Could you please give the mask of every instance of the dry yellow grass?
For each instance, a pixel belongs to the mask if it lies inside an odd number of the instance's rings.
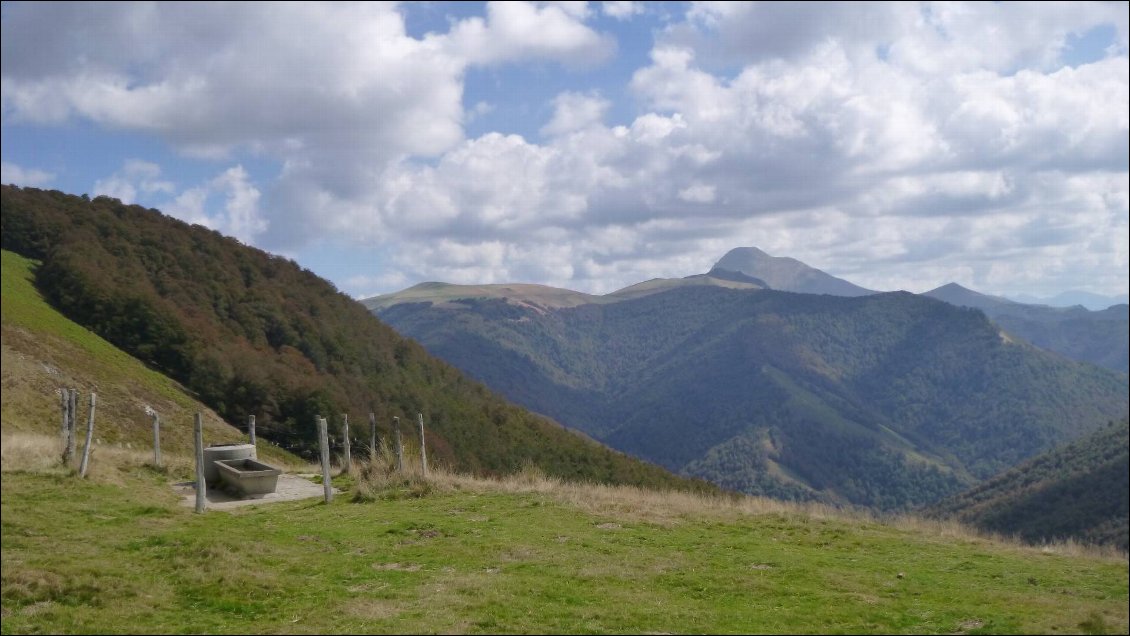
[[[82,439],[78,444],[75,461],[69,466],[63,466],[61,440],[51,436],[34,433],[5,431],[0,436],[0,472],[67,473],[77,471],[83,448]],[[125,483],[123,475],[144,468],[155,468],[152,449],[136,447],[129,443],[101,443],[96,441],[91,447],[87,478],[97,482],[121,485]],[[195,460],[191,455],[174,452],[163,452],[161,472],[175,479],[190,479],[194,476]],[[272,458],[272,463],[289,472],[301,472],[310,468],[308,464],[290,463]]]
[[[64,471],[61,460],[62,449],[60,441],[44,435],[28,433],[13,433],[3,432],[0,436],[0,471],[5,472],[25,471],[35,472]]]

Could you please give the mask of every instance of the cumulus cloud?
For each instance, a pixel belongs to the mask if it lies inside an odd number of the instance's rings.
[[[161,178],[161,168],[156,164],[136,159],[131,159],[126,162],[122,169],[107,178],[95,182],[93,189],[95,195],[103,195],[116,198],[127,204],[137,203],[139,194],[172,193],[174,189],[174,183]]]
[[[165,212],[187,222],[206,226],[237,238],[246,243],[251,242],[269,226],[259,210],[260,191],[251,183],[249,175],[242,166],[236,165],[204,183],[180,191],[174,182],[162,178],[162,170],[159,165],[131,158],[113,175],[95,182],[92,193],[116,198],[127,204],[156,201]],[[215,205],[214,198],[223,198],[223,204]]]
[[[610,105],[608,101],[596,95],[586,95],[570,92],[559,94],[554,100],[554,113],[552,119],[539,131],[545,136],[557,136],[577,131],[590,126],[600,124]]]
[[[579,68],[601,63],[615,51],[615,41],[583,24],[590,13],[586,3],[535,3],[488,3],[485,16],[456,21],[447,33],[410,38],[396,5],[384,3],[250,3],[230,6],[212,3],[19,5],[5,8],[3,27],[3,115],[5,124],[56,124],[81,118],[106,127],[159,135],[188,155],[223,160],[244,152],[272,157],[284,165],[278,180],[265,195],[275,219],[263,239],[276,248],[296,248],[320,229],[341,229],[334,217],[353,217],[368,205],[384,168],[406,157],[437,157],[462,142],[464,120],[490,110],[485,104],[465,112],[462,101],[464,74],[469,66],[507,64],[536,58]],[[137,194],[107,181],[103,188],[132,199]]]
[[[965,15],[960,7],[867,5],[868,16],[826,15],[812,22],[806,6],[696,5],[685,23],[657,42],[649,65],[636,71],[630,87],[646,109],[630,125],[609,127],[602,122],[607,105],[581,93],[559,94],[541,144],[488,137],[470,141],[441,160],[439,168],[403,166],[401,205],[449,212],[417,228],[471,247],[486,237],[510,245],[570,246],[572,269],[557,268],[536,278],[537,262],[492,243],[509,276],[601,291],[655,276],[702,271],[734,244],[757,244],[773,253],[792,255],[879,289],[910,288],[920,292],[954,279],[988,290],[1016,292],[1054,279],[1058,285],[1113,290],[1125,287],[1127,131],[1127,59],[1124,51],[1074,68],[1057,62],[1067,37],[1102,24],[1126,22],[1104,7],[1089,7],[1071,15],[1061,6],[1011,21],[1010,15]],[[959,55],[995,19],[1005,30],[999,50]],[[938,50],[947,61],[931,68],[912,47]],[[721,53],[741,63],[733,74],[711,70]],[[733,36],[732,50],[709,49],[705,35]],[[968,7],[973,13],[1013,9]],[[1102,260],[1117,266],[1095,272]]]
[[[4,161],[0,163],[0,181],[4,184],[10,184],[33,187],[44,185],[54,180],[55,174],[42,170],[30,168],[25,168],[12,162]]]
[[[616,45],[612,38],[598,33],[582,22],[588,15],[587,2],[548,3],[540,6],[525,2],[489,2],[486,18],[473,17],[457,23],[449,33],[429,38],[458,58],[473,64],[495,64],[531,58],[551,59],[573,67],[591,66],[605,61],[615,53]]]
[[[242,154],[271,158],[281,166],[275,182],[256,185],[238,165],[204,184],[168,191],[159,172],[139,162],[100,182],[99,190],[133,200],[149,188],[168,197],[173,212],[273,248],[292,250],[315,238],[386,246],[388,271],[358,274],[358,287],[445,279],[460,282],[536,281],[602,292],[647,278],[703,272],[731,246],[748,245],[795,257],[873,288],[928,289],[952,279],[989,291],[1036,291],[1040,280],[1107,293],[1126,291],[1130,104],[1126,6],[1118,4],[701,3],[657,32],[648,63],[635,70],[627,87],[636,110],[625,116],[610,95],[585,87],[583,70],[612,60],[619,45],[589,22],[639,15],[638,3],[488,3],[482,16],[451,20],[449,30],[411,37],[398,7],[384,4],[74,4],[45,3],[4,7],[2,112],[5,125],[47,125],[80,119],[108,128],[158,135],[183,152],[235,164]],[[549,100],[539,140],[494,131],[466,139],[464,125],[493,106],[463,104],[467,69],[529,64],[566,65],[579,83]],[[1114,35],[1100,56],[1067,64],[1073,43],[1106,29]]]
[[[643,13],[644,7],[642,2],[622,0],[616,1],[607,1],[601,2],[601,10],[604,14],[619,20],[625,20],[629,19],[633,16]]]

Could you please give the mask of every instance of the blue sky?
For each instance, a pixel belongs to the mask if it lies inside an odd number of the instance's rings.
[[[359,298],[432,280],[466,283],[533,282],[601,293],[649,278],[700,274],[732,247],[751,246],[795,258],[873,289],[924,291],[952,281],[989,293],[1046,297],[1071,289],[1116,296],[1128,292],[1129,178],[1127,3],[428,3],[378,4],[6,3],[2,4],[2,182],[81,193],[104,194],[152,207],[294,259]]]

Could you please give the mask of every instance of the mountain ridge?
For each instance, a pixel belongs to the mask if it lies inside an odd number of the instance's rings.
[[[394,327],[512,399],[632,454],[745,492],[896,508],[953,492],[1079,432],[1061,423],[1072,416],[1094,425],[1125,411],[1126,378],[1093,366],[1072,362],[1006,336],[978,310],[961,308],[905,291],[850,297],[690,285],[623,301],[536,312],[496,299],[464,299],[457,313],[420,303],[396,305],[378,313]]]
[[[708,273],[677,278],[659,278],[641,282],[601,296],[552,287],[502,284],[479,286],[462,286],[428,282],[402,291],[362,300],[370,310],[379,312],[404,302],[434,302],[449,308],[462,307],[453,301],[480,298],[506,298],[508,303],[516,305],[529,304],[546,308],[573,307],[585,304],[607,304],[683,286],[704,285],[739,288],[759,288],[800,293],[812,293],[848,297],[886,293],[868,290],[827,274],[790,257],[773,257],[755,247],[733,248],[717,262]],[[1029,305],[1003,297],[983,294],[951,282],[919,295],[938,299],[953,305],[980,309],[1013,336],[1068,357],[1125,373],[1130,372],[1130,318],[1126,305],[1115,305],[1103,310],[1094,311],[1079,307],[1062,308],[1043,305]],[[523,287],[537,288],[539,293],[523,293]]]

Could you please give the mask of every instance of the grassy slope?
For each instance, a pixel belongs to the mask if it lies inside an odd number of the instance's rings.
[[[3,633],[123,632],[234,633],[960,633],[1126,632],[1128,588],[1126,560],[1057,554],[919,527],[813,515],[782,505],[733,504],[619,488],[571,488],[513,478],[508,484],[441,477],[428,495],[354,503],[341,496],[330,505],[305,501],[196,515],[174,504],[172,494],[140,470],[125,488],[32,472],[5,473],[2,507]]]
[[[192,445],[193,413],[204,412],[206,443],[241,441],[241,432],[223,422],[216,414],[189,396],[181,386],[147,367],[83,327],[66,318],[46,304],[32,284],[34,262],[7,251],[2,251],[2,356],[3,400],[0,407],[4,435],[34,433],[55,435],[61,423],[57,390],[61,387],[78,388],[83,395],[79,422],[85,424],[89,392],[98,393],[95,437],[107,445],[125,445],[152,448],[151,420],[143,410],[148,405],[162,417],[162,451],[188,453]],[[264,459],[289,463],[295,458],[260,442]]]

